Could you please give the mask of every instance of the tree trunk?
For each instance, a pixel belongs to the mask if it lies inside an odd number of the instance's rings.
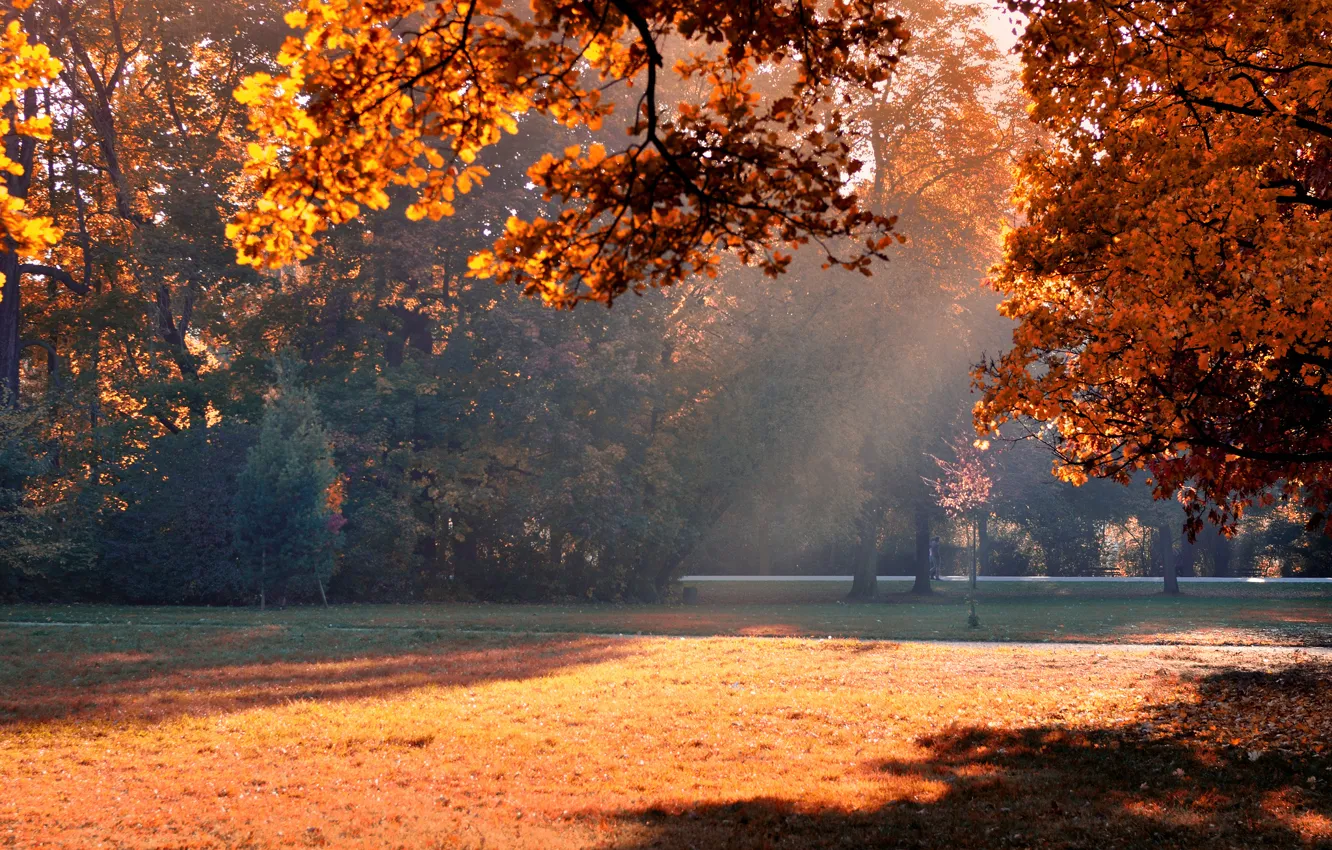
[[[548,565],[553,574],[558,574],[562,563],[565,535],[563,531],[554,524],[549,527]]]
[[[771,557],[768,522],[764,518],[760,523],[757,545],[758,565],[758,574],[762,576],[771,575]]]
[[[918,503],[915,508],[915,580],[911,591],[916,594],[929,594],[933,593],[930,581],[930,526],[928,508],[922,503]]]
[[[1169,595],[1179,595],[1179,589],[1176,570],[1176,561],[1173,555],[1170,526],[1162,524],[1157,531],[1157,540],[1158,556],[1164,579],[1164,592]]]
[[[968,623],[968,628],[978,628],[980,624],[977,612],[977,605],[976,596],[978,573],[978,560],[979,520],[967,529],[968,542],[971,556],[968,583],[969,590],[968,595],[969,608]]]
[[[473,528],[459,540],[455,539],[452,545],[453,563],[453,572],[456,586],[464,589],[470,593],[474,592],[482,576],[483,567],[480,549],[479,529]]]
[[[673,555],[661,561],[653,576],[653,585],[659,599],[666,599],[670,586],[671,581],[684,559],[691,552],[687,552],[683,555]]]
[[[14,250],[0,251],[0,402],[17,407],[19,399],[19,373],[21,300],[20,288],[19,258]]]
[[[0,389],[1,403],[17,407],[19,400],[19,366],[21,325],[20,260],[13,240],[6,237],[0,248]],[[10,196],[19,201],[26,201],[30,189],[35,146],[33,137],[11,133],[3,139],[5,155],[20,168],[19,174],[3,174],[5,189]],[[5,106],[2,115],[12,123],[19,118],[34,118],[37,114],[37,93],[34,88],[24,91],[21,114],[19,102],[13,101]],[[8,2],[2,18],[4,27],[19,17],[17,7]]]
[[[849,595],[851,599],[868,600],[875,598],[877,591],[877,529],[872,521],[872,512],[867,509],[863,513],[860,522],[860,544],[857,551],[852,588]]]
[[[264,610],[266,601],[265,598],[265,584],[266,562],[266,552],[261,552],[261,568],[259,578],[259,582],[260,604],[261,610]]]
[[[968,579],[969,589],[973,598],[976,590],[978,573],[977,552],[977,541],[978,524],[968,530],[970,554],[970,566]]]
[[[316,578],[317,583],[321,596],[322,601],[325,608],[329,607],[327,598],[322,581],[317,575]]]
[[[94,321],[94,331],[90,361],[89,380],[91,387],[89,403],[89,423],[91,431],[96,431],[100,424],[100,391],[99,386],[101,358],[101,325]]]
[[[1195,567],[1197,548],[1195,544],[1186,533],[1182,535],[1175,572],[1176,576],[1193,576],[1195,572]]]
[[[979,563],[978,569],[980,574],[988,575],[990,568],[990,547],[988,531],[988,515],[983,512],[977,518],[978,551]]]

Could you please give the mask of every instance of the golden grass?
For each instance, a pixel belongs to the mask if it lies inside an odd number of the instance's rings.
[[[30,637],[0,630],[0,846],[41,847],[689,848],[922,847],[1309,847],[1332,841],[1332,773],[1319,747],[1332,731],[1327,669],[1282,650],[1241,656],[1208,649],[1157,651],[997,649],[786,639],[415,637],[195,629],[127,638],[110,632]]]

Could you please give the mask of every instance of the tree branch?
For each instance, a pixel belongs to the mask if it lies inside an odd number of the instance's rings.
[[[1305,118],[1291,115],[1278,111],[1272,111],[1222,102],[1209,97],[1190,95],[1182,86],[1175,91],[1184,103],[1202,106],[1221,112],[1259,118],[1271,116],[1289,117],[1296,126],[1322,136],[1332,138],[1332,126]]]
[[[85,295],[90,291],[90,287],[85,283],[81,283],[75,280],[69,272],[55,267],[37,264],[21,264],[18,270],[21,275],[26,274],[44,276],[63,284],[72,291],[80,295]]]
[[[59,386],[58,357],[57,350],[53,344],[44,340],[32,339],[20,339],[19,344],[20,350],[32,347],[39,347],[45,350],[48,356],[47,369],[48,373],[51,377],[52,386]]]

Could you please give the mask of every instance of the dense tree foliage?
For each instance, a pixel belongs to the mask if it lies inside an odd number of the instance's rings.
[[[1021,173],[1021,205],[1027,221],[1010,234],[994,280],[1006,299],[1003,312],[1019,322],[1013,349],[984,370],[976,425],[986,431],[1014,417],[1046,423],[1036,433],[1059,451],[1061,473],[1073,481],[1098,476],[1124,481],[1146,468],[1159,497],[1182,493],[1196,534],[1204,516],[1231,525],[1248,504],[1270,500],[1278,486],[1314,509],[1313,523],[1324,522],[1331,494],[1332,324],[1327,289],[1332,240],[1332,53],[1326,31],[1332,8],[1324,2],[1273,0],[1245,4],[1124,0],[1042,0],[1010,3],[1030,20],[1020,46],[1033,117],[1050,133],[1050,142],[1024,162]]]
[[[260,136],[246,163],[262,194],[229,228],[243,263],[276,266],[311,256],[316,234],[361,212],[390,206],[389,186],[410,186],[415,197],[405,212],[413,219],[451,216],[457,199],[489,175],[476,158],[531,115],[571,130],[599,131],[618,106],[606,89],[639,81],[644,90],[623,121],[633,141],[625,148],[575,144],[543,155],[527,172],[546,199],[564,202],[552,217],[512,215],[495,236],[494,245],[470,259],[473,275],[513,282],[559,306],[677,282],[714,269],[726,251],[775,275],[791,261],[781,250],[817,240],[831,260],[861,271],[890,244],[892,217],[867,211],[845,179],[862,168],[851,143],[835,131],[844,123],[841,100],[888,83],[906,31],[884,4],[861,0],[808,7],[802,2],[763,0],[744,5],[628,0],[538,0],[522,13],[499,0],[337,0],[309,0],[285,17],[301,34],[287,39],[277,60],[286,72],[249,76],[239,93]],[[663,102],[668,53],[673,75],[697,84],[695,96],[670,104]]]
[[[365,600],[530,599],[661,600],[681,571],[855,574],[855,596],[873,598],[879,573],[915,573],[926,592],[933,536],[946,571],[960,568],[964,525],[939,507],[928,482],[968,428],[968,365],[1011,331],[979,282],[1000,247],[1016,153],[1034,139],[1011,68],[989,38],[983,10],[941,0],[835,5],[836,15],[807,21],[818,56],[791,47],[793,3],[756,4],[767,15],[748,29],[726,10],[612,2],[587,7],[541,2],[530,20],[493,5],[433,4],[438,31],[354,26],[347,15],[391,12],[374,4],[306,5],[293,19],[302,42],[279,50],[286,30],[279,3],[223,0],[198,7],[176,0],[39,0],[9,9],[9,54],[41,67],[12,76],[7,149],[13,210],[47,237],[5,257],[4,331],[16,346],[0,356],[9,395],[0,423],[0,596],[220,604]],[[1179,505],[1151,502],[1148,490],[1056,482],[1037,447],[994,442],[984,454],[994,480],[987,503],[964,517],[977,531],[980,572],[1068,574],[1327,569],[1298,504],[1288,502],[1249,518],[1236,539],[1181,540]],[[521,55],[571,72],[536,91],[520,65],[439,66],[414,83],[397,76],[450,38],[477,61],[507,38]],[[382,60],[389,87],[411,97],[381,104],[400,119],[401,137],[347,122],[351,98],[371,95],[363,63]],[[499,88],[466,128],[431,123],[472,108],[430,113],[442,83],[473,72]],[[860,261],[829,265],[825,250],[789,251],[807,237],[835,252],[886,256],[866,278]],[[605,266],[558,241],[610,234]],[[544,304],[617,297],[613,310],[552,311]],[[328,135],[312,149],[278,126],[289,119]],[[232,230],[261,266],[300,255],[279,269],[236,265]],[[615,205],[646,241],[616,242]],[[795,212],[787,224],[748,204],[747,194]],[[665,74],[657,61],[694,51],[696,67]],[[428,206],[469,188],[452,216]],[[880,231],[868,245],[838,239],[860,228]],[[540,243],[548,251],[538,268],[518,268]],[[906,241],[881,242],[889,218]],[[659,249],[686,228],[679,254]],[[624,9],[644,11],[646,33]]]
[[[284,602],[295,578],[313,582],[326,603],[325,586],[333,571],[333,548],[336,534],[344,521],[340,514],[340,490],[327,435],[311,394],[292,380],[288,369],[279,367],[277,384],[266,398],[258,435],[236,480],[234,503],[234,544],[245,583],[257,589],[262,608],[269,587],[279,588]]]

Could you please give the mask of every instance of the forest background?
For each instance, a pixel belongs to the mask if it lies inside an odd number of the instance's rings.
[[[37,0],[22,13],[25,29],[62,64],[58,77],[29,96],[52,121],[50,138],[28,147],[27,205],[65,231],[45,261],[19,267],[20,295],[0,301],[0,323],[13,340],[0,423],[0,599],[183,603],[517,599],[665,600],[682,572],[858,575],[857,594],[872,595],[874,574],[928,574],[930,539],[938,537],[944,572],[961,571],[968,539],[976,539],[983,575],[1332,574],[1332,550],[1297,506],[1280,503],[1250,512],[1231,539],[1206,528],[1195,543],[1180,536],[1183,509],[1142,487],[1095,480],[1077,489],[1050,476],[1050,457],[1033,441],[973,443],[971,367],[1008,346],[1011,329],[984,280],[1014,215],[1011,196],[1017,158],[1038,142],[1012,62],[995,42],[995,22],[987,8],[938,0],[907,0],[900,10],[913,37],[888,87],[856,96],[844,131],[867,166],[855,179],[876,211],[895,215],[904,241],[866,278],[801,252],[777,279],[737,260],[675,287],[563,312],[466,273],[468,256],[488,246],[509,216],[544,211],[524,168],[569,133],[535,115],[481,159],[491,175],[450,219],[408,222],[406,191],[386,209],[335,229],[308,260],[273,273],[239,266],[223,228],[245,201],[241,167],[253,138],[233,92],[246,75],[268,70],[287,29],[277,2],[138,0],[105,4]],[[940,481],[967,467],[987,479],[983,500],[951,514]],[[620,129],[580,130],[576,143],[612,142]]]

